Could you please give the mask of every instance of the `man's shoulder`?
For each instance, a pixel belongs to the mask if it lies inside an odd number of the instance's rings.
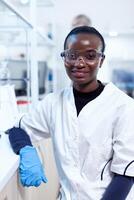
[[[111,97],[113,97],[113,99],[117,99],[117,102],[120,104],[126,104],[127,106],[127,103],[130,107],[130,105],[134,106],[134,99],[126,94],[125,91],[123,91],[117,87],[117,86],[112,83],[110,83],[105,87],[108,87],[108,90],[111,91]]]

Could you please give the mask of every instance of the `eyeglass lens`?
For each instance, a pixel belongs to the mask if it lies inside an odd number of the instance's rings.
[[[83,56],[81,57],[87,58],[85,59],[89,61],[93,61],[97,59],[98,59],[98,56],[99,58],[102,54],[102,53],[95,50],[90,50],[82,52],[78,51],[70,50],[66,50],[68,51],[65,51],[62,57],[66,58],[65,59],[65,60],[70,61],[74,61],[78,59],[78,57]]]

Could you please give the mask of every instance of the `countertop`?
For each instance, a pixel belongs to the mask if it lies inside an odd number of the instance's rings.
[[[12,150],[8,139],[8,134],[7,136],[4,132],[0,132],[1,136],[0,141],[0,192],[8,182],[18,168],[19,164],[19,156],[15,154]]]

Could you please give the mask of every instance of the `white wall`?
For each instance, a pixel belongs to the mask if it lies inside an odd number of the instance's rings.
[[[93,26],[100,30],[104,35],[110,31],[117,31],[120,33],[134,33],[134,14],[133,10],[134,6],[134,0],[102,0],[93,0],[95,1],[87,0],[80,1],[76,0],[55,0],[55,4],[54,7],[38,7],[37,14],[37,24],[43,28],[43,30],[47,32],[47,27],[50,22],[54,25],[54,37],[56,46],[55,51],[55,65],[54,61],[52,65],[55,69],[56,78],[57,84],[56,82],[58,88],[61,88],[65,86],[70,83],[70,82],[65,74],[65,70],[62,61],[60,57],[60,53],[63,48],[63,43],[66,35],[70,29],[72,20],[75,15],[82,13],[87,15],[91,18]],[[100,69],[99,78],[105,81],[109,81],[110,77],[111,70],[109,66],[109,60],[133,60],[134,56],[133,55],[133,50],[134,38],[129,36],[128,37],[124,37],[110,38],[106,37],[106,59],[101,70]],[[50,60],[49,52],[51,56],[52,52],[45,48],[40,48],[37,52],[37,57],[40,59],[45,59]],[[29,8],[24,6],[20,7],[20,5],[17,0],[7,0],[15,4],[19,10],[30,19]],[[13,52],[12,50],[10,54],[17,57],[22,48],[13,48]]]
[[[130,60],[132,64],[134,60],[134,49],[133,51],[134,43],[134,35],[128,35],[124,36],[110,37],[106,38],[106,64],[104,74],[104,80],[106,77],[106,80],[110,80],[111,76],[112,70],[116,68],[125,68],[126,71],[130,71],[130,67],[133,72],[134,70],[134,66],[132,65],[131,67]],[[105,75],[107,72],[107,78]],[[124,64],[121,63],[125,62],[124,63]],[[103,74],[102,77],[103,79]]]

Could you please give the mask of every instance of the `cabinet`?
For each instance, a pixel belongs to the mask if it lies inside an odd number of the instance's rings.
[[[17,171],[12,177],[8,183],[0,193],[0,200],[18,200],[18,195],[17,180]]]
[[[44,94],[45,90],[45,81],[47,70],[47,61],[49,58],[48,52],[51,52],[51,56],[53,56],[52,51],[53,53],[54,43],[50,36],[47,32],[43,32],[42,29],[37,27],[36,22],[35,15],[36,17],[35,4],[36,0],[30,1],[32,8],[26,7],[26,10],[30,9],[31,17],[25,17],[22,13],[18,2],[15,7],[12,3],[16,1],[8,1],[0,0],[0,13],[1,19],[0,26],[0,32],[1,36],[0,41],[0,64],[7,65],[9,70],[10,74],[9,82],[15,85],[15,89],[18,96],[22,95],[27,97],[27,102],[31,102],[33,106],[36,105],[39,98],[39,95]],[[43,5],[40,3],[44,1],[37,2]],[[47,1],[48,2],[52,0]]]
[[[111,59],[113,60],[109,60],[108,64],[109,66],[111,78],[112,82],[119,88],[131,97],[134,98],[134,60],[132,59],[125,59],[127,60],[119,59]]]
[[[27,187],[22,187],[22,186],[19,181],[18,172],[17,174],[17,169],[19,165],[19,156],[13,153],[13,152],[9,143],[8,136],[2,131],[1,130],[7,130],[7,127],[10,127],[11,119],[9,119],[10,124],[1,125],[0,127],[0,132],[1,136],[0,141],[0,190],[0,200],[38,200],[36,199],[42,200],[46,199],[47,200],[56,200],[57,195],[59,188],[59,183],[57,171],[53,154],[52,143],[51,139],[45,139],[33,145],[37,146],[36,147],[38,151],[42,164],[44,167],[45,173],[48,179],[48,183],[44,184],[43,182],[38,188],[33,187],[25,188]],[[1,117],[2,113],[0,113]]]
[[[46,184],[42,183],[39,187],[35,188],[36,187],[24,188],[20,185],[19,186],[19,199],[17,200],[38,200],[36,199],[43,200],[56,200],[57,195],[59,190],[59,184],[57,170],[55,165],[55,161],[53,155],[53,151],[51,141],[51,139],[48,139],[44,140],[38,144],[36,144],[37,149],[43,164],[45,166],[44,168],[46,176],[48,180],[48,181]]]
[[[33,106],[35,105],[39,98],[38,89],[38,73],[40,73],[40,78],[42,74],[42,71],[38,71],[38,65],[41,70],[46,63],[46,59],[51,56],[45,54],[45,58],[42,56],[40,59],[37,55],[38,52],[48,52],[48,48],[52,55],[54,45],[53,41],[50,36],[44,34],[36,27],[34,23],[32,23],[13,6],[10,1],[0,0],[0,16],[2,20],[0,22],[0,44],[1,46],[0,51],[2,47],[7,51],[5,56],[0,52],[0,63],[8,64],[9,70],[11,74],[9,80],[12,84],[15,84],[15,88],[19,90],[20,88],[25,87],[26,89],[27,100],[32,102]],[[48,184],[43,184],[37,188],[29,187],[31,188],[25,188],[20,185],[17,176],[17,172],[13,175],[11,179],[8,183],[0,193],[0,200],[38,200],[36,199],[45,200],[55,200],[57,195],[58,189],[58,177],[54,160],[51,139],[48,139],[37,144],[37,147],[41,156],[42,161],[48,178]],[[45,68],[44,73],[45,75]]]

